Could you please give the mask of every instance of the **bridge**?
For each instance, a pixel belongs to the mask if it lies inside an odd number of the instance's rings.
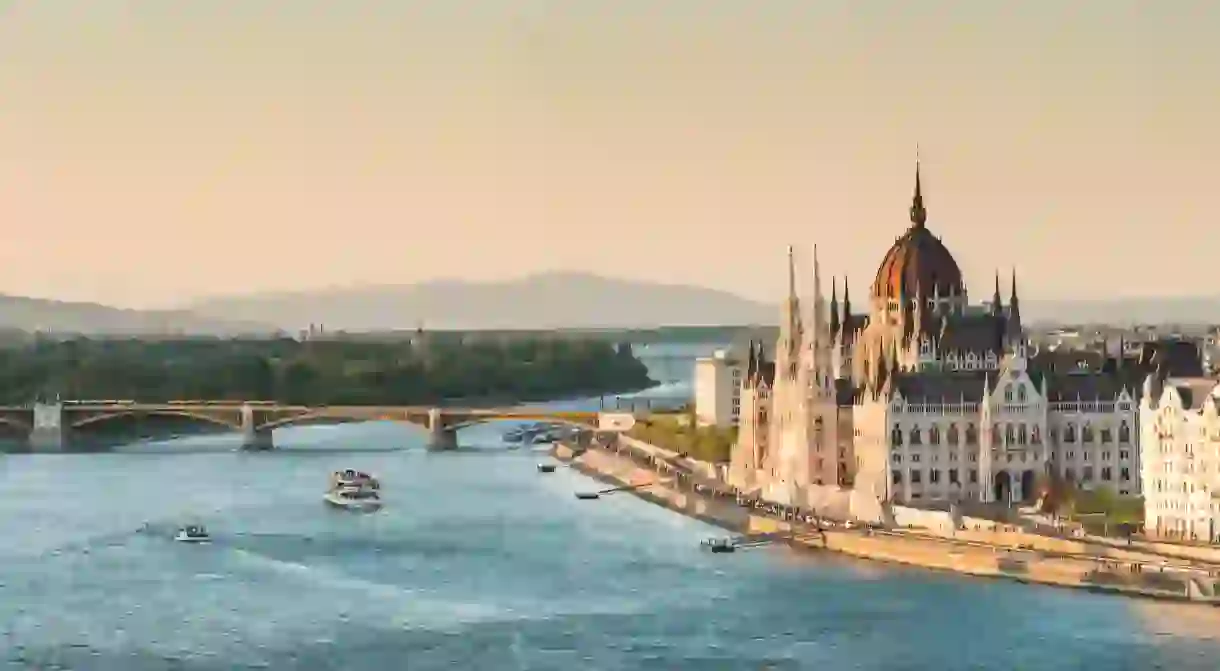
[[[415,406],[296,406],[265,403],[192,401],[158,404],[127,402],[72,403],[40,403],[29,406],[0,406],[0,424],[13,433],[26,436],[32,449],[52,451],[68,448],[74,437],[82,437],[110,422],[170,418],[240,432],[244,449],[265,450],[274,448],[273,429],[292,426],[378,421],[393,421],[415,426],[427,433],[429,449],[452,449],[457,447],[456,432],[463,428],[492,421],[513,420],[551,421],[590,427],[596,426],[600,412],[594,411],[553,411],[524,408],[470,408]]]

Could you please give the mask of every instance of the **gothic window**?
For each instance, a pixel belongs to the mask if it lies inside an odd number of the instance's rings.
[[[1007,402],[1013,402],[1013,390],[1011,384],[1006,384],[1004,390],[1004,400]]]
[[[892,470],[892,483],[899,486],[902,482],[902,470]]]
[[[1027,426],[1023,423],[1018,426],[1017,441],[1019,445],[1026,445],[1028,441],[1027,430]]]
[[[938,425],[933,424],[929,429],[929,444],[935,446],[941,444],[941,433]]]
[[[1013,424],[1007,423],[1005,426],[1005,445],[1011,445],[1016,444],[1016,442]]]
[[[991,429],[991,444],[994,446],[1002,443],[1003,436],[1000,424],[994,423]]]
[[[1100,442],[1104,444],[1108,444],[1112,442],[1113,438],[1113,430],[1108,426],[1103,426],[1100,430]]]
[[[1017,387],[1017,401],[1023,403],[1027,401],[1027,395],[1025,386],[1022,384]]]
[[[921,470],[910,470],[910,482],[913,484],[919,484],[921,481]]]
[[[1103,467],[1101,470],[1101,479],[1104,481],[1110,481],[1112,478],[1112,471],[1110,467]]]
[[[1041,434],[1039,425],[1036,424],[1031,427],[1031,443],[1034,445],[1041,445]]]
[[[1125,420],[1121,422],[1118,432],[1118,436],[1120,444],[1128,444],[1130,441],[1130,429],[1127,422]]]
[[[1120,470],[1120,480],[1125,482],[1131,480],[1130,471],[1128,467],[1122,467]]]
[[[949,483],[953,484],[960,484],[959,475],[958,469],[954,468],[948,470]]]
[[[929,479],[931,483],[939,483],[941,473],[939,469],[932,469],[929,473]]]
[[[1074,424],[1068,423],[1063,428],[1063,443],[1075,443],[1076,440]]]
[[[968,445],[977,445],[978,441],[978,432],[974,423],[968,423],[965,433],[965,443]]]
[[[922,434],[920,429],[918,425],[912,427],[910,435],[910,445],[922,445]]]
[[[1092,425],[1088,423],[1085,423],[1081,430],[1081,443],[1092,443],[1094,439],[1094,433]]]
[[[947,435],[947,441],[949,445],[953,445],[955,446],[959,444],[959,433],[957,425],[955,423],[951,423],[948,428]]]
[[[893,445],[898,446],[903,445],[903,433],[901,428],[898,424],[894,424],[891,434],[891,441]]]

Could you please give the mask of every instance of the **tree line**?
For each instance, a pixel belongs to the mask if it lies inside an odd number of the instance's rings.
[[[626,345],[589,339],[539,338],[499,342],[379,342],[209,339],[156,341],[79,338],[59,341],[41,340],[24,347],[0,349],[0,402],[19,405],[40,398],[89,399],[119,399],[152,402],[175,400],[261,400],[303,405],[430,404],[454,400],[533,400],[636,390],[652,384],[645,366]]]

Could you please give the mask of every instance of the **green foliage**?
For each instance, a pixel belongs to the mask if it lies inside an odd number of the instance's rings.
[[[693,423],[667,418],[638,423],[629,433],[632,437],[672,451],[686,454],[695,459],[712,463],[729,461],[732,447],[736,440],[736,429],[725,429],[713,426],[700,427]]]
[[[199,339],[155,341],[78,339],[58,342],[42,340],[23,348],[0,349],[0,403],[15,404],[58,395],[68,399],[128,399],[154,402],[172,400],[264,400],[298,404],[373,404],[396,405],[433,403],[451,399],[538,399],[636,389],[651,385],[646,368],[627,348],[602,341],[542,337],[509,342],[444,342],[417,347],[407,342],[383,342]]]

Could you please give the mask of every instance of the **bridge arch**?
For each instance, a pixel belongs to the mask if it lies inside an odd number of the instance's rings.
[[[0,415],[0,430],[7,430],[11,432],[15,432],[27,434],[32,431],[32,426],[17,419]]]
[[[473,417],[446,425],[446,430],[455,431],[491,423],[506,422],[544,422],[560,424],[581,428],[586,428],[597,424],[597,413],[566,413],[562,412],[554,413],[538,412],[540,413],[506,413],[493,415]]]
[[[312,410],[297,415],[279,418],[259,425],[255,429],[260,431],[297,426],[322,425],[337,425],[355,423],[388,421],[407,424],[417,427],[424,431],[428,430],[427,417],[415,417],[411,415],[395,414],[368,414],[357,411],[347,414],[329,409]]]
[[[194,412],[187,410],[159,409],[149,410],[131,409],[102,413],[74,421],[69,425],[71,429],[79,429],[110,421],[132,417],[171,417],[188,419],[203,424],[222,427],[239,432],[242,428],[239,417],[236,422],[207,414]]]

